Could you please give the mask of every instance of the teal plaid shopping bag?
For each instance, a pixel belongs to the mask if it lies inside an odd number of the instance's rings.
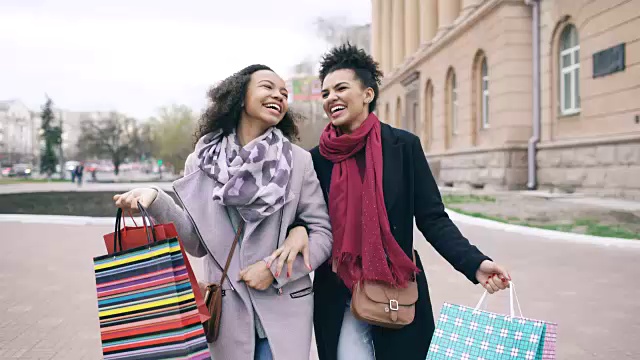
[[[533,360],[555,360],[555,348],[556,324],[524,318],[512,282],[510,288],[510,315],[503,315],[489,312],[479,309],[486,298],[486,291],[475,308],[465,306],[446,303],[442,307],[439,320],[430,345],[426,360]],[[520,317],[514,315],[514,297],[518,306]]]

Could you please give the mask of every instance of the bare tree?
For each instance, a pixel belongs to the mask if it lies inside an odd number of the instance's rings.
[[[326,41],[328,43],[334,45],[343,42],[347,27],[347,22],[345,18],[339,17],[334,17],[328,18],[318,17],[314,22],[314,26],[319,37]]]
[[[194,134],[198,116],[194,113],[192,109],[185,105],[173,105],[160,109],[157,117],[151,119],[149,123],[152,140],[152,151],[155,156],[173,166],[176,171],[182,170],[187,157],[193,150]]]
[[[138,125],[135,119],[126,117],[113,111],[107,118],[101,119],[84,119],[81,123],[81,134],[78,141],[78,147],[84,154],[101,158],[110,158],[114,166],[114,175],[118,175],[120,166],[129,156],[136,156],[140,153],[141,143],[141,139],[139,133]]]
[[[327,18],[319,17],[314,21],[314,25],[317,35],[332,46],[336,46],[348,42],[361,48],[368,52],[370,51],[370,24],[360,25],[355,25],[350,23],[343,17],[335,17]]]

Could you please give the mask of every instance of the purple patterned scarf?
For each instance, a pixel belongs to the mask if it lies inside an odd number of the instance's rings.
[[[272,214],[293,198],[289,190],[289,183],[292,167],[292,145],[279,129],[271,127],[262,135],[242,147],[239,142],[235,131],[226,136],[222,136],[222,131],[212,132],[202,137],[196,145],[196,152],[200,161],[200,167],[215,183],[213,194],[213,200],[223,205],[235,207],[246,222],[258,221]]]

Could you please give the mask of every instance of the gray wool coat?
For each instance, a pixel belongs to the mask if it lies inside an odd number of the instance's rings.
[[[330,257],[332,245],[332,237],[327,207],[315,172],[310,154],[306,150],[294,145],[290,190],[295,197],[277,212],[258,222],[246,224],[241,248],[236,248],[224,286],[220,334],[217,340],[209,346],[214,360],[254,360],[255,336],[254,311],[256,311],[265,331],[275,360],[300,360],[309,358],[312,333],[313,299],[312,281],[300,255],[295,260],[293,273],[288,279],[284,270],[270,288],[264,291],[255,290],[238,280],[240,270],[267,257],[285,240],[288,227],[297,217],[308,225],[311,267],[315,269]],[[173,222],[188,254],[198,257],[205,257],[206,282],[218,282],[235,234],[225,207],[212,201],[213,181],[197,165],[198,161],[194,152],[187,160],[184,177],[174,182],[173,187],[185,210],[178,206],[169,195],[159,189],[157,197],[147,211],[159,222]],[[271,269],[275,277],[275,261]]]

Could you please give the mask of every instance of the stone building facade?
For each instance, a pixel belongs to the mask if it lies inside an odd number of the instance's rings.
[[[9,166],[18,163],[28,163],[32,162],[37,151],[38,147],[37,139],[38,129],[34,124],[30,111],[25,104],[18,100],[10,100],[6,101],[0,101],[0,165],[5,166]]]
[[[640,0],[372,0],[372,54],[380,63],[385,74],[377,110],[382,120],[415,133],[420,137],[435,175],[441,185],[510,189],[538,188],[569,192],[580,192],[640,199],[640,49]],[[529,143],[536,152],[532,162],[528,157]]]

